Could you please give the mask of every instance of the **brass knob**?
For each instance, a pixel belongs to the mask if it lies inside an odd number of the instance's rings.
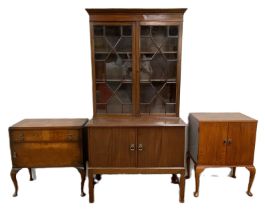
[[[132,151],[135,151],[135,144],[131,144],[129,148],[131,152]]]
[[[138,151],[143,151],[143,145],[142,144],[138,144]]]

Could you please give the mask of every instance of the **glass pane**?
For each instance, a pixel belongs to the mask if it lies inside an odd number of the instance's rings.
[[[132,31],[131,26],[123,26],[122,29],[122,35],[125,36],[131,36],[132,35]]]
[[[110,113],[122,113],[122,105],[116,96],[113,96],[109,101],[107,105],[107,112]]]
[[[122,37],[117,45],[116,50],[119,52],[130,52],[132,48],[132,38],[130,37],[123,37],[123,39]]]
[[[107,107],[107,105],[105,104],[98,104],[96,105],[97,113],[106,113]]]
[[[163,88],[159,95],[161,96],[166,103],[175,103],[176,101],[176,84],[174,83],[167,83]]]
[[[156,44],[151,38],[147,37],[143,37],[142,36],[140,45],[141,47],[141,52],[152,52],[154,53],[158,51],[158,46],[156,46]]]
[[[167,27],[165,26],[153,26],[151,29],[152,38],[154,39],[155,43],[159,46],[161,46],[164,41],[165,43],[167,36]]]
[[[121,85],[117,92],[117,95],[122,103],[123,104],[131,104],[132,102],[132,89],[131,84],[127,83],[125,83]]]
[[[167,102],[166,107],[166,113],[174,113],[176,111],[175,108],[176,104],[168,104]]]
[[[122,110],[123,108],[123,113],[131,113],[132,111],[132,105],[130,104],[127,104],[123,105],[123,106]]]
[[[141,26],[141,36],[150,36],[150,26]]]
[[[167,39],[163,44],[161,47],[161,50],[164,52],[176,52],[178,47],[178,39],[176,38],[167,38]]]
[[[97,113],[128,113],[132,112],[132,36],[132,26],[127,26],[98,25],[94,27],[94,39],[95,65],[96,87],[96,103]]]
[[[176,82],[176,71],[177,61],[168,61],[167,64],[168,62],[167,75],[167,79],[171,80],[175,80]]]
[[[178,36],[178,27],[176,26],[170,26],[169,29],[169,36]]]
[[[104,32],[103,30],[103,26],[94,26],[94,36],[103,36]]]
[[[177,60],[178,38],[178,26],[162,26],[141,26],[140,49],[141,50],[140,55],[141,62],[140,63],[140,107],[141,113],[175,113],[176,93],[176,82]]]
[[[104,37],[95,37],[94,40],[94,46],[96,54],[98,52],[109,52],[111,51],[111,47],[110,45]]]
[[[151,77],[153,79],[164,79],[166,78],[166,74],[167,66],[168,64],[166,59],[162,53],[158,53],[160,54],[156,54],[152,59],[150,63],[151,63],[152,74]]]
[[[111,96],[112,96],[112,92],[110,88],[104,83],[97,83],[96,86],[96,102],[99,103],[107,103]]]
[[[158,97],[156,97],[153,101],[150,108],[150,113],[164,113],[165,111],[165,104],[162,98]]]
[[[105,80],[105,62],[99,61],[95,61],[95,66],[96,76],[96,80]]]
[[[156,89],[150,84],[152,83],[141,83],[140,87],[141,89],[140,95],[140,99],[141,103],[151,103],[153,98],[154,97],[156,93]]]

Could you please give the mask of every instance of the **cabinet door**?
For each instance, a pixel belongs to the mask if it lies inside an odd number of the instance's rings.
[[[94,97],[96,114],[112,114],[114,113],[119,114],[132,113],[133,109],[132,106],[133,102],[132,95],[133,73],[134,48],[133,41],[133,33],[134,29],[133,25],[124,23],[120,25],[116,23],[100,24],[93,23],[91,32],[92,40],[93,65],[94,87]]]
[[[229,123],[228,136],[228,141],[226,153],[226,164],[231,165],[251,165],[253,164],[254,154],[255,143],[256,133],[256,122],[231,122],[233,123]]]
[[[228,123],[222,122],[202,122],[204,123],[200,123],[199,132],[199,145],[198,158],[198,162],[199,164],[210,165],[224,165],[226,161],[226,144],[228,127]]]
[[[134,128],[90,128],[89,133],[89,166],[92,167],[135,167],[136,163],[136,151],[132,149],[134,145],[135,148],[136,140],[136,133]]]
[[[179,87],[175,84],[179,84],[180,75],[177,75],[178,51],[179,47],[179,38],[178,40],[179,29],[179,25],[146,25],[146,23],[140,27],[140,113],[160,113],[165,114],[172,113],[176,113],[176,103],[178,103],[176,99],[176,92],[178,95]]]
[[[184,159],[185,137],[185,127],[172,127],[168,128],[138,128],[138,137],[137,141],[138,149],[138,167],[179,167],[184,166]]]

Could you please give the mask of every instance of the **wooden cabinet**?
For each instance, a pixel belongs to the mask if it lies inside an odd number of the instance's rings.
[[[177,118],[173,121],[172,118],[165,117],[153,118],[139,117],[133,118],[129,117],[125,117],[120,119],[106,118],[94,118],[88,122],[88,152],[89,156],[88,161],[88,168],[90,191],[90,202],[93,202],[94,198],[93,188],[94,186],[94,177],[100,178],[99,174],[115,174],[124,173],[135,174],[140,173],[149,174],[174,174],[172,181],[176,182],[178,178],[175,174],[181,174],[180,183],[180,201],[184,202],[185,172],[184,164],[185,156],[185,131],[186,125],[181,119]]]
[[[194,113],[189,115],[189,153],[187,166],[190,158],[194,161],[195,165],[196,190],[194,194],[195,196],[199,196],[199,177],[201,172],[207,167],[231,167],[232,171],[231,175],[235,178],[235,171],[236,167],[243,166],[247,168],[250,172],[250,179],[247,193],[252,196],[250,190],[255,174],[255,167],[253,166],[257,121],[240,113]]]
[[[88,119],[25,119],[10,127],[9,129],[12,164],[11,177],[13,181],[15,188],[14,196],[17,196],[18,187],[16,175],[19,170],[23,168],[29,168],[30,176],[30,180],[33,180],[35,176],[35,172],[34,168],[59,167],[76,167],[80,173],[82,181],[81,182],[81,195],[84,196],[83,185],[84,185],[86,169],[83,154],[83,127],[86,123]]]
[[[172,179],[173,184],[179,182],[176,174],[181,174],[180,183],[180,201],[184,202],[184,192],[185,182],[184,178],[185,170],[184,163],[185,157],[185,129],[186,125],[179,117],[180,82],[181,78],[181,61],[182,39],[183,15],[186,9],[87,9],[90,21],[91,55],[92,64],[93,92],[93,117],[87,125],[88,129],[88,165],[90,202],[94,202],[94,177],[101,180],[101,174],[135,173],[158,173],[173,174]]]

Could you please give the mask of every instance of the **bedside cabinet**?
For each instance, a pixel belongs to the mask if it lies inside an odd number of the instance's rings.
[[[35,172],[34,168],[59,167],[76,167],[81,176],[81,196],[85,195],[83,189],[86,173],[85,161],[83,155],[83,127],[86,123],[88,119],[25,119],[10,127],[9,129],[12,164],[11,177],[15,187],[15,192],[13,196],[17,196],[18,186],[16,175],[21,168],[29,168],[30,180],[35,180]]]
[[[249,182],[247,192],[248,196],[252,196],[251,188],[255,175],[255,168],[253,164],[254,158],[255,141],[256,137],[257,120],[254,119],[240,113],[191,113],[189,116],[189,147],[187,157],[187,162],[188,172],[187,176],[189,179],[190,173],[190,159],[194,162],[196,187],[194,194],[195,197],[199,196],[199,185],[200,175],[206,167],[231,167],[231,171],[230,175],[235,178],[236,167],[245,167],[249,170],[250,174]]]

